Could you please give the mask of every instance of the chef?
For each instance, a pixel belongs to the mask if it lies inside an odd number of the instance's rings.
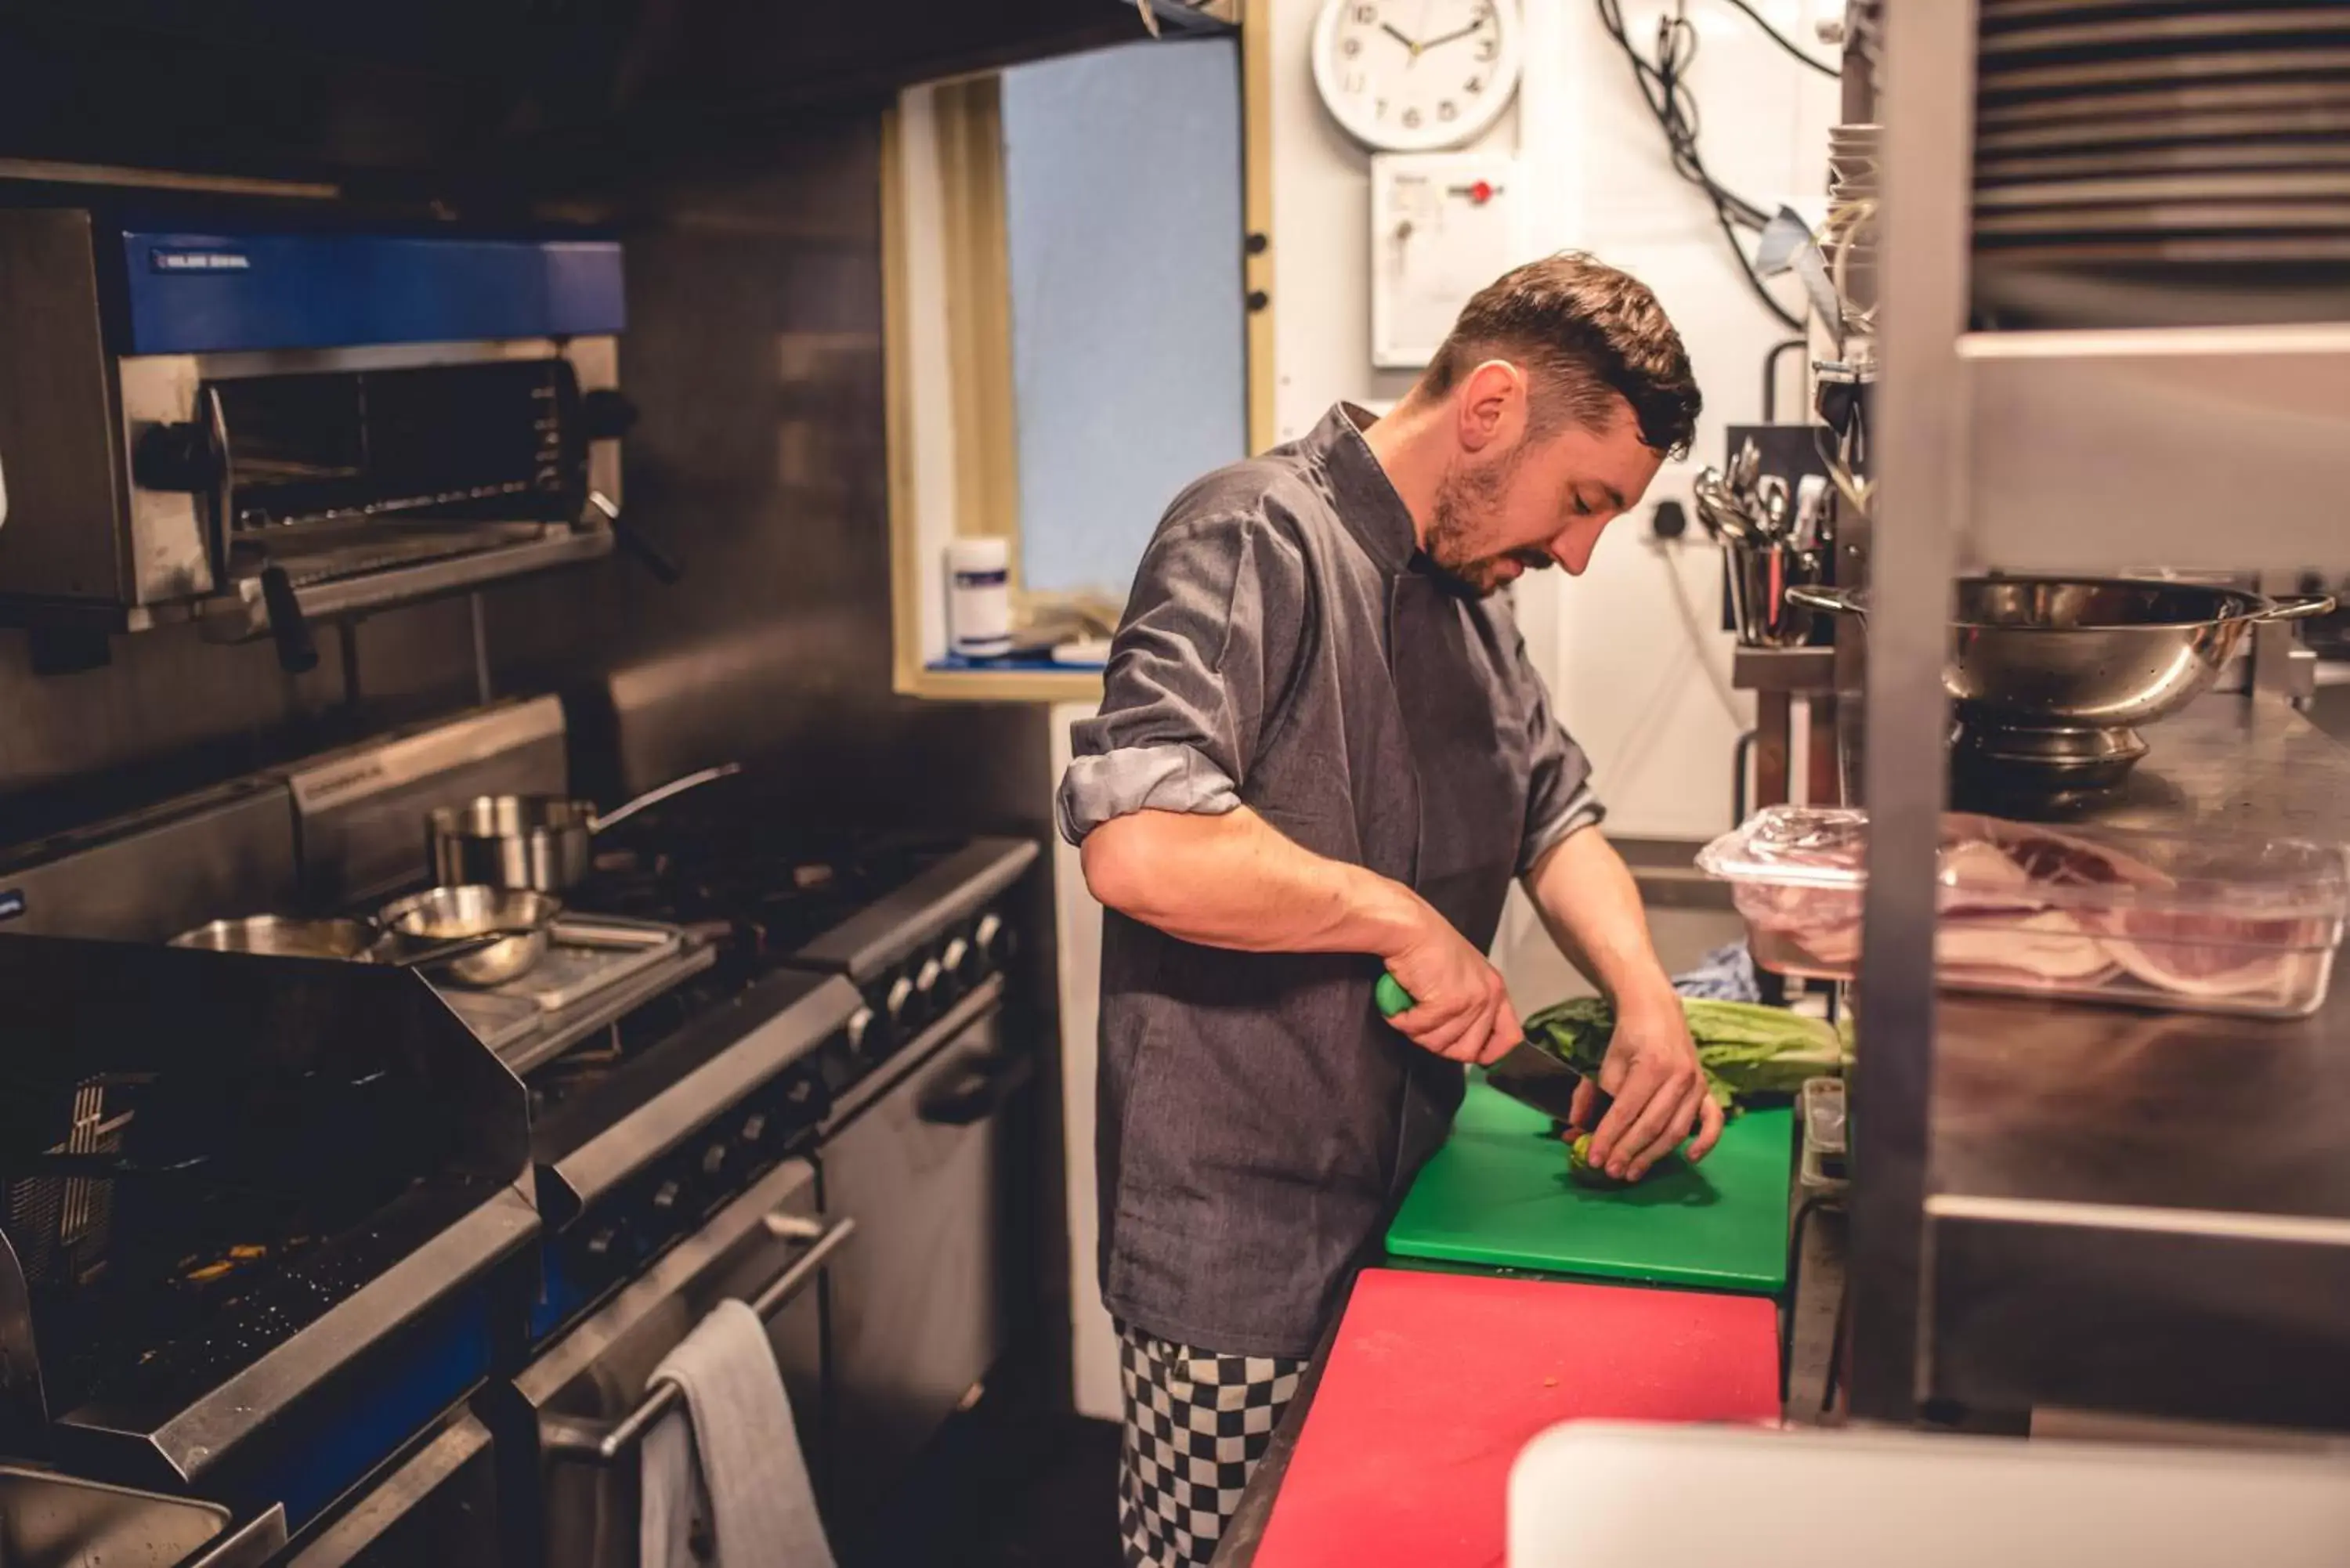
[[[1595,1130],[1593,1161],[1632,1179],[1682,1143],[1701,1158],[1721,1130],[1673,989],[1654,953],[1634,879],[1603,835],[1586,760],[1559,724],[1499,590],[1530,569],[1583,571],[1608,523],[1638,504],[1665,459],[1689,448],[1701,401],[1680,338],[1646,286],[1587,256],[1567,253],[1514,269],[1474,296],[1410,392],[1383,419],[1341,403],[1301,440],[1204,476],[1174,499],[1143,556],[1107,670],[1099,715],[1076,726],[1057,812],[1104,915],[1097,1146],[1102,1292],[1120,1332],[1126,1418],[1119,1515],[1129,1565],[1206,1563],[1326,1324],[1462,1098],[1464,1064],[1492,1061],[1523,1036],[1502,979],[1486,958],[1513,877],[1523,884],[1555,943],[1613,1001],[1619,1023],[1599,1079],[1615,1102]],[[1372,987],[1384,968],[1417,1000],[1391,1026],[1378,1015]]]

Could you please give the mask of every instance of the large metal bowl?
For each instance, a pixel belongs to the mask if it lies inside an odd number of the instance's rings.
[[[2055,793],[2096,791],[2117,784],[2147,747],[2135,729],[2169,715],[2207,690],[2254,625],[2324,614],[2335,606],[2330,596],[2282,600],[2221,587],[2133,579],[2016,576],[1960,579],[1944,680],[1960,725],[1954,749],[1962,765],[1981,764],[2023,786]],[[1856,591],[1790,587],[1788,599],[1813,608],[1866,616],[1866,597]]]
[[[379,916],[382,927],[400,942],[440,944],[501,932],[511,933],[487,946],[438,964],[439,971],[464,986],[490,988],[527,973],[546,952],[560,903],[548,895],[524,889],[504,889],[471,885],[434,888],[388,905]]]

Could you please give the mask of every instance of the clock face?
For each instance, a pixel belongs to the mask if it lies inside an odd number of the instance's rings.
[[[1424,151],[1455,146],[1487,130],[1504,109],[1516,86],[1521,61],[1521,40],[1513,0],[1327,0],[1317,22],[1312,57],[1317,89],[1333,116],[1356,140],[1386,151]]]

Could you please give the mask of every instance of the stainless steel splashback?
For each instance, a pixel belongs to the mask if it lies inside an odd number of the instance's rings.
[[[213,919],[292,908],[298,888],[293,805],[283,781],[250,777],[68,835],[19,847],[0,859],[0,932],[156,942]]]
[[[427,869],[423,815],[431,806],[485,793],[560,793],[567,787],[565,719],[559,700],[544,697],[516,701],[391,733],[0,854],[0,932],[156,942],[214,919],[267,912],[341,910],[419,881]]]
[[[311,909],[336,910],[416,883],[428,870],[423,816],[430,808],[486,794],[556,794],[567,788],[564,712],[559,700],[550,696],[517,701],[391,734],[307,761],[286,773],[297,831],[303,902]]]

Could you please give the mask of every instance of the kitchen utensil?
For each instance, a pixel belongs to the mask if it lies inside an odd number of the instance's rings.
[[[1584,1075],[1523,1038],[1487,1070],[1488,1082],[1497,1090],[1549,1116],[1562,1127],[1573,1121],[1573,1099]],[[1375,1002],[1383,1018],[1391,1020],[1416,1005],[1414,1000],[1391,973],[1383,973],[1375,986]],[[1591,1125],[1595,1128],[1612,1106],[1613,1098],[1595,1082]]]
[[[1965,578],[1957,584],[1955,625],[1943,680],[1960,721],[1953,761],[2021,794],[2083,799],[2116,787],[2148,748],[2136,728],[2166,718],[2208,689],[2252,626],[2326,614],[2336,603],[2330,595],[2280,600],[2232,588],[2148,580],[2017,576]],[[1794,585],[1786,597],[1804,607],[1866,618],[1866,597],[1860,591]]]
[[[1814,622],[1814,613],[1791,593],[1795,587],[1816,584],[1825,571],[1824,554],[1770,540],[1725,543],[1733,626],[1742,645],[1761,648],[1801,647],[1810,642]]]
[[[639,795],[608,813],[598,813],[592,801],[566,796],[484,795],[460,805],[436,808],[426,816],[429,857],[435,878],[443,887],[478,886],[560,894],[585,879],[592,866],[592,842],[595,836],[641,811],[681,794],[742,771],[739,763],[730,763],[688,774]]]
[[[1560,1422],[1625,1417],[1668,1422],[1775,1423],[1780,1410],[1777,1329],[1773,1303],[1760,1299],[1374,1268],[1358,1276],[1336,1332],[1254,1561],[1256,1568],[1460,1568],[1503,1563],[1507,1496],[1513,1463],[1530,1438]],[[1661,1563],[1688,1561],[1667,1550],[1648,1553]]]
[[[1804,552],[1818,549],[1824,542],[1828,507],[1829,482],[1824,474],[1804,474],[1797,484],[1794,494],[1794,516],[1788,541],[1794,549]]]
[[[364,961],[381,939],[380,930],[369,921],[354,919],[308,919],[268,914],[212,921],[171,938],[171,947],[280,956]]]
[[[401,943],[426,942],[436,948],[416,961],[438,964],[448,959],[444,972],[461,984],[480,987],[499,985],[527,972],[546,954],[560,904],[550,896],[528,889],[505,889],[479,885],[439,886],[394,902],[381,912],[380,923]],[[479,949],[452,957],[440,947],[485,938]],[[385,961],[398,961],[397,949]]]
[[[1787,1206],[1794,1160],[1794,1111],[1789,1107],[1748,1110],[1729,1122],[1716,1147],[1698,1165],[1678,1158],[1661,1163],[1635,1186],[1604,1190],[1576,1185],[1567,1175],[1567,1153],[1545,1114],[1502,1095],[1482,1074],[1471,1073],[1451,1135],[1419,1175],[1386,1235],[1387,1251],[1397,1257],[1762,1294],[1773,1294],[1785,1286]]]
[[[370,921],[348,918],[312,919],[264,915],[213,921],[174,937],[167,944],[177,948],[375,963],[405,969],[438,965],[479,952],[503,940],[530,933],[495,930],[411,948],[386,941],[383,930]]]
[[[1762,508],[1762,535],[1773,543],[1785,540],[1790,531],[1793,508],[1792,496],[1786,481],[1778,474],[1764,474],[1758,479],[1755,489],[1756,499]]]

